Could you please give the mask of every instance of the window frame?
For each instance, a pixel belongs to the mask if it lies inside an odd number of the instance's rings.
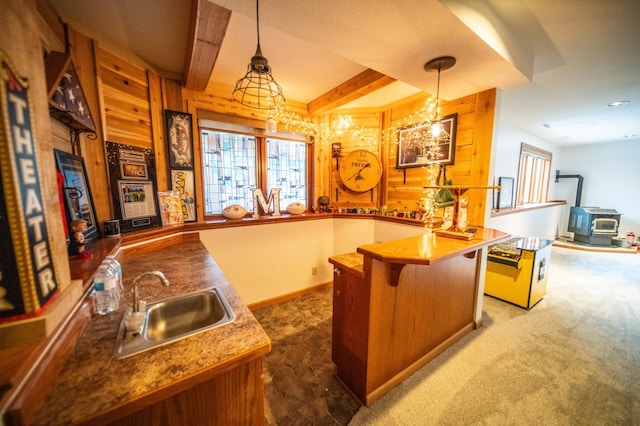
[[[267,145],[267,139],[271,139],[288,142],[303,143],[307,144],[306,155],[306,162],[307,166],[306,175],[306,206],[308,209],[314,204],[312,199],[314,184],[314,166],[313,162],[314,154],[314,142],[313,138],[291,135],[284,132],[274,132],[267,134],[264,129],[246,126],[237,130],[228,128],[233,123],[219,123],[223,125],[217,126],[210,122],[209,125],[198,125],[199,148],[202,152],[202,135],[203,131],[208,131],[237,134],[241,135],[254,137],[256,141],[256,187],[264,191],[267,187],[267,162],[268,158]],[[203,214],[204,220],[214,220],[223,217],[221,213],[206,213],[206,197],[204,184],[199,192],[203,202]],[[204,181],[204,156],[201,155],[199,165]],[[280,212],[286,212],[287,205],[280,204]],[[268,192],[265,196],[269,196]]]
[[[515,202],[515,207],[519,207],[531,205],[543,204],[548,202],[548,194],[551,175],[552,153],[537,147],[521,142],[519,158],[517,182]]]

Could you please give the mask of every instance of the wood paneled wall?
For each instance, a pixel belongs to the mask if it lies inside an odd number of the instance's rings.
[[[455,155],[455,163],[447,167],[447,177],[455,185],[487,185],[493,132],[493,123],[496,91],[493,89],[441,104],[441,116],[458,113]],[[384,181],[386,192],[385,203],[389,209],[414,211],[418,206],[419,199],[425,196],[423,187],[430,184],[429,172],[424,168],[396,169],[397,153],[397,138],[389,129],[395,129],[424,104],[429,96],[423,96],[397,105],[385,112],[389,119],[386,125],[389,143],[385,144],[388,151],[385,164],[386,175]],[[468,201],[468,224],[484,225],[484,213],[486,206],[485,190],[470,190],[465,197]]]
[[[340,179],[339,168],[341,160],[354,150],[363,149],[370,151],[378,156],[385,167],[382,159],[381,126],[382,112],[376,111],[340,110],[340,113],[326,114],[325,119],[326,125],[321,127],[322,135],[320,142],[326,146],[327,153],[331,157],[332,143],[341,143],[341,158],[331,158],[329,163],[331,172],[328,193],[318,194],[329,196],[332,206],[340,208],[358,207],[363,208],[377,208],[381,202],[381,183],[369,191],[359,193],[347,189]],[[342,128],[345,120],[349,121],[349,128]]]
[[[318,132],[314,134],[314,185],[311,202],[314,207],[318,196],[328,195],[333,206],[344,208],[353,207],[374,208],[384,206],[391,210],[410,211],[418,209],[420,201],[425,195],[423,187],[429,183],[429,178],[424,168],[396,169],[397,143],[397,129],[412,122],[407,122],[430,99],[427,93],[413,96],[382,109],[342,109],[316,116],[309,115],[304,104],[289,101],[287,108],[299,116],[316,124]],[[245,120],[250,124],[260,123],[268,118],[266,113],[241,106],[231,98],[232,88],[214,83],[201,92],[183,88],[179,82],[163,78],[140,65],[131,62],[94,43],[93,47],[101,122],[102,138],[94,146],[89,143],[83,145],[84,150],[90,157],[90,181],[95,193],[109,194],[104,151],[105,142],[110,141],[153,149],[155,154],[159,191],[169,188],[166,144],[164,132],[164,109],[181,110],[193,114],[194,147],[196,164],[200,159],[197,121],[199,111],[212,111]],[[495,101],[495,90],[489,90],[441,104],[441,115],[458,114],[455,164],[447,167],[447,177],[457,185],[486,185],[488,181]],[[368,149],[380,157],[384,167],[382,182],[372,191],[357,193],[347,190],[340,181],[335,159],[331,155],[331,145],[334,141],[342,144],[342,157],[356,149]],[[469,202],[469,224],[483,225],[486,195],[483,190],[472,190],[465,195]],[[99,220],[109,219],[102,212],[113,213],[109,198],[98,198],[95,202]],[[351,127],[341,132],[338,125],[340,118],[351,118]],[[196,166],[196,186],[202,188],[202,173]],[[85,53],[76,57],[80,69],[88,59]],[[85,52],[91,51],[84,41],[74,43]],[[198,217],[203,218],[202,202],[198,202]],[[285,130],[283,123],[279,123],[279,130]],[[198,201],[202,200],[202,194],[198,194]],[[97,146],[102,152],[95,152]]]

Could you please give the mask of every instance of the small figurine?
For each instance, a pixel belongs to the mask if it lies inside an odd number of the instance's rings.
[[[77,254],[77,258],[84,259],[88,259],[92,258],[92,254],[84,250],[87,243],[84,236],[84,232],[87,231],[87,224],[86,220],[80,219],[76,219],[71,222],[70,226],[73,233],[73,237],[71,241],[71,254]]]

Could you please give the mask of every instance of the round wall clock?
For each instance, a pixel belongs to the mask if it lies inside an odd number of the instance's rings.
[[[382,164],[375,154],[366,150],[355,150],[347,155],[341,162],[339,173],[341,179],[344,185],[349,189],[356,192],[362,192],[367,191],[375,187],[382,177]]]

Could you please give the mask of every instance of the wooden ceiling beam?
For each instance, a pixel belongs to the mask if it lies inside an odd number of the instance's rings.
[[[368,69],[355,76],[326,93],[311,101],[307,106],[309,113],[313,114],[322,113],[346,104],[396,81],[396,80],[372,69]]]
[[[202,91],[206,89],[230,20],[231,11],[206,0],[192,0],[190,24],[187,53],[184,68],[184,85],[189,89]]]

